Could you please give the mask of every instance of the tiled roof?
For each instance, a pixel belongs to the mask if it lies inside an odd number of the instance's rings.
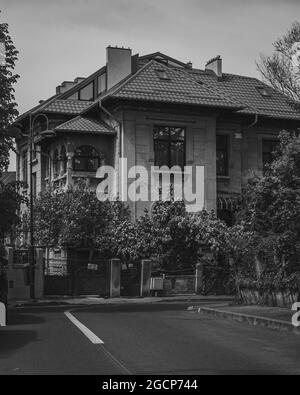
[[[108,126],[96,120],[91,119],[78,116],[77,117],[70,120],[58,126],[53,130],[58,131],[70,131],[81,132],[105,134],[114,134],[114,131]]]
[[[217,89],[222,94],[227,94],[244,104],[245,108],[239,111],[240,113],[247,114],[256,114],[272,118],[295,119],[300,119],[300,112],[298,111],[289,104],[289,99],[282,94],[276,91],[256,78],[242,76],[230,74],[223,74],[222,78],[217,79],[214,73],[197,70],[186,70],[185,68],[184,73],[189,73],[195,80],[203,82]],[[259,87],[264,88],[268,91],[269,96],[262,96],[258,89]]]
[[[75,115],[79,114],[93,104],[93,102],[91,101],[68,100],[67,100],[56,100],[52,102],[51,102],[43,107],[41,107],[37,110],[39,111],[55,113],[73,114]]]
[[[143,67],[134,75],[123,83],[116,91],[112,91],[108,96],[121,99],[126,99],[150,101],[170,103],[197,105],[235,109],[240,109],[244,106],[232,98],[219,94],[215,89],[210,87],[205,84],[197,82],[187,74],[152,60]],[[160,71],[164,72],[164,77],[160,77]]]
[[[0,178],[0,182],[1,182],[6,185],[12,182],[15,182],[16,180],[16,172],[14,171],[9,171],[2,173],[2,176]]]

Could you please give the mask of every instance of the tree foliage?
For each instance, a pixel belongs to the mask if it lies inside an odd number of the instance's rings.
[[[263,263],[262,272],[280,273],[284,278],[300,270],[299,263],[300,249],[300,134],[283,131],[280,135],[280,146],[275,155],[274,161],[269,165],[265,175],[251,180],[246,187],[243,194],[242,207],[238,217],[239,223],[232,231],[236,241],[230,244],[235,247],[237,255],[240,251],[240,268],[244,271],[243,275],[249,278],[252,267],[252,277],[255,272],[255,258]]]
[[[259,61],[257,62],[257,66],[263,77],[270,84],[277,90],[291,98],[293,100],[300,101],[300,52],[298,52],[300,48],[300,22],[295,22],[285,34],[273,44],[274,50],[273,54],[269,56],[261,55]]]
[[[3,46],[5,53],[5,62],[0,62],[0,176],[3,171],[7,170],[9,163],[9,151],[13,149],[13,139],[8,134],[7,129],[9,125],[15,118],[18,114],[17,105],[15,101],[13,84],[14,85],[18,79],[18,75],[14,73],[15,63],[17,59],[18,52],[14,46],[13,42],[9,34],[8,24],[4,23],[0,23],[0,40],[1,50]]]

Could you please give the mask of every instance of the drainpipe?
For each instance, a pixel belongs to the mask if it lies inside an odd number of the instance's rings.
[[[118,150],[117,155],[117,160],[122,157],[122,140],[121,136],[122,128],[122,122],[117,119],[114,115],[105,108],[100,99],[99,103],[99,107],[105,114],[119,125],[118,129],[114,127],[115,132],[116,130],[118,142],[118,147],[115,148]],[[117,191],[118,195],[120,193],[119,188],[119,174],[120,170],[119,167],[119,163],[116,163],[118,176],[116,181]]]

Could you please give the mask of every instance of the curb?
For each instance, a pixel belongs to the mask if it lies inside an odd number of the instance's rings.
[[[102,301],[95,301],[91,300],[87,303],[83,297],[81,301],[78,297],[78,303],[72,303],[67,300],[39,301],[34,302],[26,301],[21,301],[13,303],[9,303],[8,308],[33,307],[55,307],[66,306],[81,305],[85,306],[92,305],[97,305],[134,304],[151,304],[155,303],[184,302],[190,303],[197,302],[229,302],[234,298],[225,296],[218,298],[208,297],[202,298],[198,298],[194,296],[184,298],[179,296],[178,297],[166,297],[149,299],[143,300],[143,298],[132,298],[118,300],[118,298],[101,300]]]
[[[222,318],[239,322],[245,322],[251,325],[255,326],[259,326],[279,331],[286,331],[291,332],[295,334],[300,335],[300,328],[295,327],[289,322],[280,320],[272,319],[264,317],[233,312],[220,310],[207,307],[201,307],[196,309],[192,307],[187,309],[190,311],[194,311],[196,310],[199,314],[212,315],[219,318]]]

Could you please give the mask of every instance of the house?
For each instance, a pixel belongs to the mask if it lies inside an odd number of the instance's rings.
[[[127,158],[129,168],[135,165],[143,166],[149,170],[155,165],[204,166],[204,208],[217,210],[219,217],[229,222],[235,207],[235,198],[240,194],[242,185],[255,174],[262,175],[266,163],[270,161],[281,129],[297,129],[300,125],[300,112],[287,98],[257,79],[241,75],[225,73],[222,66],[222,58],[218,56],[208,61],[204,69],[194,68],[191,62],[185,63],[158,52],[142,56],[132,54],[131,49],[108,46],[107,51],[107,60],[105,65],[87,78],[78,77],[73,81],[65,81],[57,87],[54,95],[20,116],[15,123],[24,134],[29,134],[31,128],[34,136],[32,189],[36,195],[50,184],[57,188],[64,188],[84,179],[90,187],[96,187],[100,180],[95,177],[98,167],[104,164],[114,166],[120,179],[119,158]],[[21,137],[16,140],[18,153],[17,158],[17,180],[29,182],[29,161],[28,138]],[[145,208],[151,209],[151,201],[128,202],[134,219],[142,214]]]

